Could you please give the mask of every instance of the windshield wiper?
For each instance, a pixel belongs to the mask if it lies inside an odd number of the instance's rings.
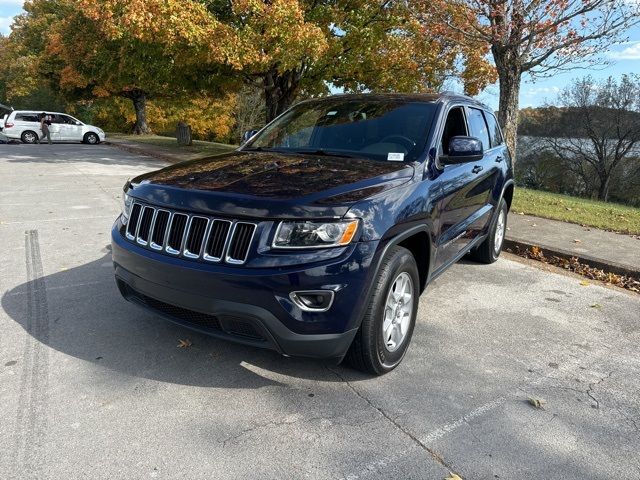
[[[267,151],[269,150],[262,147],[243,147],[242,150],[245,151],[256,151],[260,152]]]
[[[338,152],[330,151],[322,149],[313,149],[309,150],[295,150],[295,153],[302,154],[321,156],[343,157],[344,158],[362,158],[355,155]]]
[[[259,146],[257,147],[243,147],[242,150],[245,151],[269,152],[286,153],[290,151],[287,149],[279,148],[275,147],[269,148]]]

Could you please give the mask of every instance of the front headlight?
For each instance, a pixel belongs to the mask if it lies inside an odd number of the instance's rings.
[[[123,198],[122,215],[123,223],[126,223],[128,221],[132,206],[133,202],[133,198],[125,192],[123,192],[123,195],[122,200]]]
[[[301,222],[296,222],[284,221],[279,224],[274,238],[273,245],[274,248],[320,248],[342,246],[349,244],[354,238],[358,228],[358,220],[346,220],[348,221],[326,222],[313,222],[309,221]]]

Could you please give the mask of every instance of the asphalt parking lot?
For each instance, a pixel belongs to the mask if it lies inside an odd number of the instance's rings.
[[[328,367],[318,362],[280,357],[275,353],[223,342],[175,326],[121,299],[114,284],[108,243],[111,224],[119,211],[121,187],[129,176],[160,166],[160,162],[128,154],[105,145],[0,145],[0,407],[0,479],[91,479],[445,479],[452,471],[464,479],[640,479],[640,296],[595,284],[581,285],[581,278],[550,272],[506,256],[490,267],[462,261],[432,284],[422,296],[414,340],[401,367],[381,378],[371,378],[344,367]],[[541,410],[532,406],[527,399],[544,399]],[[192,342],[190,349],[176,347],[184,338]]]

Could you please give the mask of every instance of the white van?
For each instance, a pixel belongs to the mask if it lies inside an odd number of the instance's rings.
[[[42,134],[40,127],[40,115],[44,113],[51,118],[50,133],[52,142],[80,142],[90,144],[97,144],[105,140],[106,136],[103,130],[97,127],[85,124],[71,116],[63,113],[55,112],[29,111],[17,110],[12,112],[5,118],[2,133],[10,139],[15,139],[30,144],[37,143]]]

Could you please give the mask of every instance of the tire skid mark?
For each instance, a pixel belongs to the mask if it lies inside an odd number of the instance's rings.
[[[26,268],[27,276],[26,309],[26,332],[23,353],[23,366],[20,383],[19,402],[16,418],[14,462],[12,474],[21,479],[46,479],[46,472],[42,470],[41,453],[46,441],[48,418],[48,393],[49,361],[47,346],[49,335],[49,319],[46,287],[44,279],[38,234],[38,230],[27,230],[25,234]]]

